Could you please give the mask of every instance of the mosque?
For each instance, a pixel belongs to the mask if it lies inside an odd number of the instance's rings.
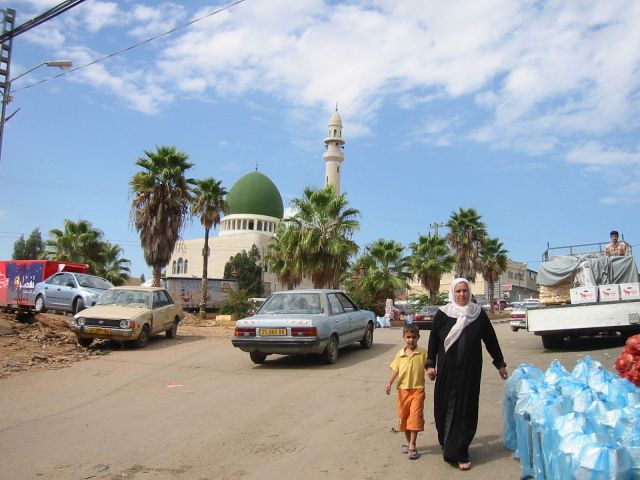
[[[208,261],[208,273],[210,278],[219,279],[223,278],[224,268],[229,259],[244,250],[249,252],[254,244],[257,247],[263,260],[268,245],[284,215],[284,208],[281,194],[272,180],[257,170],[240,178],[230,189],[226,198],[229,209],[218,227],[218,236],[209,238],[210,255]],[[340,193],[341,166],[344,159],[344,139],[342,133],[343,126],[341,117],[336,107],[329,121],[324,156],[326,169],[324,186],[331,184]],[[204,244],[204,238],[178,241],[167,268],[167,276],[176,277],[200,278],[203,270],[203,260],[202,251]],[[264,275],[265,295],[284,288],[273,273],[266,271]],[[312,287],[310,279],[304,279],[301,287]]]

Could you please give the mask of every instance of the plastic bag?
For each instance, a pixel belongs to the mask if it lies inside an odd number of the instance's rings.
[[[599,372],[603,369],[602,364],[598,361],[593,360],[590,355],[586,355],[584,359],[578,361],[571,374],[573,377],[581,379],[588,383],[589,378],[593,375]]]
[[[504,446],[512,451],[516,451],[517,445],[517,438],[515,420],[515,407],[518,397],[518,385],[521,380],[529,380],[520,387],[529,391],[535,384],[535,390],[545,377],[542,371],[528,364],[523,363],[516,368],[505,382],[503,393],[503,422]]]
[[[553,360],[549,368],[545,372],[545,382],[550,385],[556,385],[561,379],[566,377],[570,375],[567,371],[558,360]]]
[[[631,466],[631,459],[626,449],[622,445],[614,443],[594,442],[584,446],[581,450],[574,465],[574,473],[573,478],[580,480],[626,480],[631,478],[632,467]]]

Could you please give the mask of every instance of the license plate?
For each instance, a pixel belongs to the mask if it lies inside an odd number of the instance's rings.
[[[286,336],[287,334],[287,329],[285,328],[261,328],[260,331],[260,336]]]
[[[97,334],[110,335],[111,331],[109,329],[97,328],[93,328],[89,327],[84,329],[86,333]]]

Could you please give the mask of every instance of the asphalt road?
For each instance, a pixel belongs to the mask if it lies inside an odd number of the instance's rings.
[[[391,430],[395,423],[395,397],[383,394],[390,360],[401,345],[401,329],[376,329],[372,350],[361,350],[357,345],[341,351],[338,363],[329,367],[312,358],[275,357],[262,366],[252,365],[247,354],[232,348],[229,338],[179,337],[176,341],[155,337],[148,348],[141,350],[121,350],[59,370],[30,372],[0,380],[0,478],[13,479],[278,479],[378,479],[419,477],[434,479],[466,478],[519,479],[519,465],[502,446],[502,382],[487,355],[484,366],[479,429],[471,449],[472,471],[461,472],[442,461],[432,418],[433,383],[427,386],[426,429],[417,441],[421,457],[413,462],[398,451],[404,436]],[[621,349],[620,342],[575,344],[564,351],[543,351],[539,338],[525,332],[511,332],[507,323],[495,325],[510,370],[524,361],[545,370],[556,357],[570,371],[587,352],[610,368]],[[429,335],[424,331],[420,343],[425,346]]]

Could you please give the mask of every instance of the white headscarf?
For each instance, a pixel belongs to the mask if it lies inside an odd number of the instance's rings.
[[[478,317],[482,310],[480,306],[470,300],[465,306],[461,306],[456,303],[454,293],[456,286],[461,283],[465,283],[471,293],[470,283],[464,278],[456,278],[451,283],[449,293],[449,303],[440,308],[446,315],[452,318],[456,318],[456,322],[448,334],[444,341],[445,353],[449,348],[460,336],[463,330]]]

